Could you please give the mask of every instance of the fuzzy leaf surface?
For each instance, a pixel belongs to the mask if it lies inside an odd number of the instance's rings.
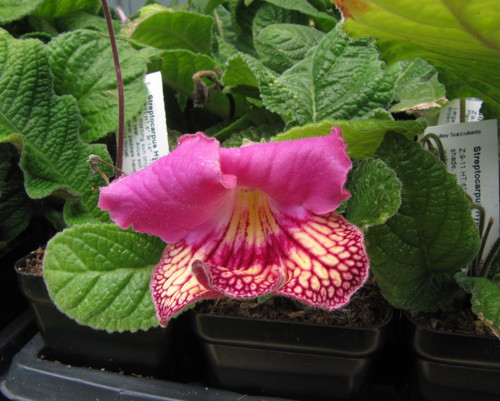
[[[196,13],[181,11],[164,10],[150,14],[145,18],[137,22],[134,30],[130,32],[131,38],[147,45],[162,49],[183,49],[202,54],[210,54],[212,47],[212,32],[214,25],[213,19],[211,17]]]
[[[264,105],[270,110],[279,114],[288,122],[298,125],[302,125],[327,119],[351,119],[364,117],[375,109],[388,107],[392,99],[397,75],[397,68],[385,69],[378,59],[378,51],[364,39],[353,41],[335,30],[326,34],[320,44],[308,53],[308,56],[284,72],[280,75],[265,67],[260,61],[245,54],[239,54],[230,60],[223,82],[232,87],[253,85],[257,82]],[[243,62],[247,64],[245,75],[249,72],[255,77],[249,81],[243,80],[240,72],[234,72],[233,68],[239,68]]]
[[[339,120],[326,120],[319,123],[315,123],[293,128],[276,136],[275,141],[300,139],[318,136],[322,136],[330,134],[332,126],[337,126],[341,128],[343,137],[348,147],[348,153],[350,157],[361,159],[373,157],[377,148],[379,147],[386,133],[390,131],[399,133],[410,139],[423,133],[426,126],[424,122],[420,120],[414,121],[400,121],[370,119],[366,120],[353,121]]]
[[[91,142],[101,138],[108,133],[118,129],[118,90],[112,52],[107,35],[89,30],[77,30],[56,36],[47,46],[51,68],[54,78],[54,88],[57,94],[62,95],[69,94],[76,98],[83,120],[80,130],[80,135],[84,141]],[[125,121],[129,120],[139,113],[147,99],[147,90],[144,80],[147,69],[145,52],[132,49],[124,40],[117,40],[118,49],[123,80],[125,97]]]
[[[393,112],[421,113],[433,108],[437,108],[446,102],[446,90],[443,84],[439,83],[437,70],[430,64],[419,58],[414,59],[399,61],[400,72],[395,86],[396,96],[398,102],[389,109]]]
[[[223,79],[224,84],[232,93],[236,93],[256,98],[260,98],[259,83],[260,81],[266,79],[272,81],[276,80],[279,75],[267,68],[258,60],[244,53],[237,53],[228,59],[226,71],[224,72]]]
[[[273,70],[280,73],[291,67],[304,58],[309,49],[319,44],[324,35],[322,32],[311,27],[295,24],[273,24],[267,26],[260,31],[254,41],[255,47],[260,59],[264,65]]]
[[[71,96],[58,97],[54,94],[47,52],[42,43],[37,40],[18,40],[13,38],[4,31],[0,30],[0,142],[10,142],[22,150],[20,165],[23,170],[26,190],[31,198],[42,198],[54,194],[74,199],[66,204],[65,215],[68,224],[93,221],[109,221],[109,217],[97,207],[98,192],[91,190],[103,185],[102,177],[91,176],[87,160],[90,154],[95,154],[110,162],[110,158],[103,145],[87,145],[80,140],[78,131],[81,118],[75,99]]]
[[[253,22],[258,11],[263,5],[260,1],[230,0],[230,4],[229,8],[231,13],[231,21],[235,34],[235,47],[240,51],[250,54],[255,55],[255,50],[253,46]]]
[[[444,0],[437,2],[433,0],[424,0],[417,2],[406,0],[395,2],[391,0],[346,0],[341,2],[345,18],[345,30],[354,37],[371,36],[378,39],[378,45],[382,51],[382,57],[389,62],[415,57],[421,57],[436,66],[440,72],[440,80],[446,84],[449,98],[458,98],[470,96],[478,97],[489,103],[498,113],[500,108],[500,31],[498,24],[500,17],[500,9],[496,0],[475,0],[464,2],[460,0]]]
[[[337,22],[335,18],[327,13],[317,9],[306,0],[264,0],[267,2],[286,9],[297,11],[303,14],[313,18],[317,23],[323,30],[327,31],[333,28]]]
[[[44,260],[44,277],[50,296],[61,311],[82,324],[109,331],[118,331],[146,329],[158,325],[149,289],[149,283],[152,270],[159,260],[165,245],[159,238],[124,230],[113,224],[87,224],[76,226],[59,233],[48,243]]]
[[[252,21],[251,32],[254,46],[255,48],[255,38],[259,36],[260,32],[268,26],[276,24],[291,24],[308,25],[309,19],[303,14],[299,12],[274,5],[270,3],[258,2],[259,7]]]
[[[235,43],[236,37],[233,26],[232,25],[230,12],[224,7],[219,6],[213,10],[213,14],[215,23],[216,38],[223,42],[231,45]],[[219,43],[219,52],[221,46]]]
[[[402,185],[402,203],[397,213],[384,224],[370,227],[365,238],[373,272],[384,295],[394,307],[411,310],[434,311],[446,305],[457,289],[453,275],[469,263],[477,252],[479,245],[479,237],[463,189],[458,185],[454,176],[446,171],[445,165],[414,142],[394,133],[388,133],[377,152],[376,156],[395,172]]]
[[[395,214],[401,205],[401,183],[391,169],[387,167],[383,161],[376,159],[365,159],[359,165],[353,173],[350,184],[348,188],[352,195],[347,202],[346,218],[352,223],[365,230],[370,226],[384,223],[389,218]]]
[[[282,131],[284,125],[283,121],[278,115],[274,114],[263,108],[254,108],[227,126],[217,131],[214,136],[226,147],[229,143],[232,146],[241,146],[244,138],[255,142],[259,142],[263,139],[267,140],[277,133]],[[209,131],[207,134],[210,135]]]
[[[79,29],[88,29],[101,32],[105,32],[107,35],[107,24],[105,19],[99,16],[83,11],[74,11],[55,20],[55,25],[59,32],[67,32]],[[119,31],[121,24],[119,21],[113,20],[113,24],[115,33]]]
[[[22,18],[30,14],[43,0],[34,0],[30,1],[22,0],[0,0],[0,7],[1,11],[0,16],[0,24],[5,24]]]
[[[89,13],[96,14],[101,7],[101,0],[44,0],[36,10],[34,14],[43,17],[49,20],[66,15],[67,14],[76,11],[85,11]]]
[[[500,336],[500,282],[495,282],[482,277],[468,277],[463,273],[457,273],[456,278],[458,282],[465,291],[472,295],[472,310],[479,318],[482,322],[491,327],[497,336]]]

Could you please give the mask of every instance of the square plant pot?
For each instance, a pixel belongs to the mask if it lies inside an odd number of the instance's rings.
[[[163,378],[177,375],[178,367],[175,363],[180,352],[173,337],[175,322],[165,328],[155,327],[146,331],[109,333],[103,330],[98,330],[79,324],[58,310],[49,295],[42,275],[25,272],[21,269],[26,264],[27,255],[15,264],[15,269],[21,290],[27,299],[34,313],[34,317],[44,343],[40,356],[44,358],[78,366],[88,366]]]
[[[50,229],[46,226],[49,224],[34,220],[30,224],[19,236],[8,244],[6,248],[0,250],[0,304],[4,306],[0,315],[0,329],[5,326],[28,308],[28,304],[16,284],[17,282],[15,271],[12,268],[18,260],[32,250],[46,242]]]
[[[380,326],[369,328],[356,328],[239,317],[216,315],[193,310],[191,316],[194,327],[200,339],[209,367],[211,385],[240,392],[292,398],[302,400],[362,400],[369,392],[369,383],[380,352],[387,344],[391,328],[392,314]]]
[[[419,399],[426,401],[441,401],[445,400],[462,401],[500,401],[500,339],[493,337],[449,332],[423,327],[407,315],[410,332],[409,339],[409,346],[413,357],[414,379],[411,384],[415,389]]]

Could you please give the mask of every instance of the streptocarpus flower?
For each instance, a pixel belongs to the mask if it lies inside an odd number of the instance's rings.
[[[361,232],[334,211],[349,194],[344,185],[351,164],[339,129],[334,127],[328,136],[285,142],[253,144],[237,148],[220,148],[218,141],[201,133],[183,136],[174,151],[138,172],[119,178],[101,190],[99,204],[102,209],[110,211],[111,218],[123,229],[132,225],[134,230],[156,235],[168,243],[160,261],[153,271],[150,287],[160,324],[166,325],[168,319],[190,304],[199,300],[224,296],[245,298],[273,294],[289,296],[319,307],[332,310],[347,303],[354,292],[362,286],[368,275],[368,261]]]

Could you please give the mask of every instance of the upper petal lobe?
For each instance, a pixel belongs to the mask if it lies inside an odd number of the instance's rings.
[[[341,136],[340,128],[334,127],[330,135],[299,140],[249,145],[240,148],[220,149],[221,157],[221,168],[224,173],[237,177],[239,186],[257,189],[265,193],[275,201],[275,207],[291,210],[290,206],[302,207],[313,213],[322,214],[335,210],[350,195],[344,187],[348,171],[351,167],[351,162],[346,153],[346,146]]]
[[[223,212],[231,198],[231,189],[236,183],[236,178],[221,174],[219,158],[219,143],[214,139],[208,138],[202,134],[182,136],[179,146],[171,153],[143,169],[114,181],[108,186],[101,189],[99,205],[102,209],[110,211],[111,218],[122,228],[127,228],[132,224],[135,231],[144,232],[158,236],[167,242],[176,242],[183,238],[190,232],[195,231],[218,220],[219,216]]]

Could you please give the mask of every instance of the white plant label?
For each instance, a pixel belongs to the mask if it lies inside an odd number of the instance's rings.
[[[148,99],[142,111],[136,117],[126,124],[124,131],[124,145],[122,169],[126,174],[130,174],[143,168],[150,164],[159,158],[169,153],[168,135],[167,131],[161,72],[155,72],[146,75],[145,80],[148,90]]]
[[[486,210],[485,223],[493,216],[494,224],[488,238],[483,255],[487,255],[493,244],[500,234],[499,183],[498,154],[497,120],[485,120],[484,121],[456,124],[448,124],[428,127],[425,133],[434,133],[440,138],[446,153],[448,171],[456,176],[458,182],[472,199],[474,203],[481,205]],[[479,214],[477,210],[473,210],[473,217],[477,225],[479,222]]]
[[[448,124],[455,123],[460,123],[461,106],[460,99],[455,99],[450,102],[440,111],[438,121],[438,125]],[[483,119],[480,109],[482,105],[482,100],[475,98],[466,98],[465,101],[465,111],[464,109],[465,121],[462,122],[470,122],[479,121]]]

